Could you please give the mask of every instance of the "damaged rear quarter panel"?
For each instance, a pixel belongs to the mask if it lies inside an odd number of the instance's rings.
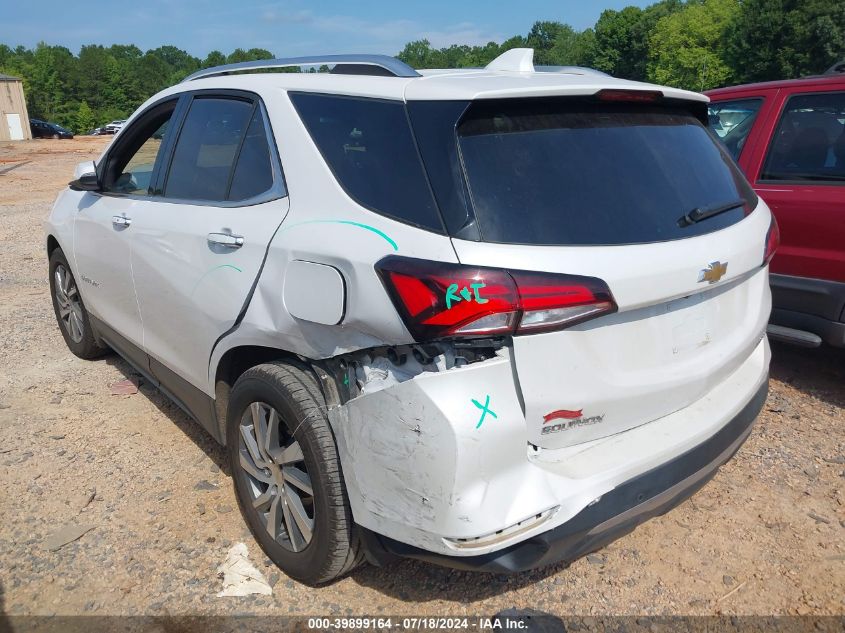
[[[514,476],[526,460],[527,447],[524,418],[517,395],[508,354],[441,372],[425,372],[403,382],[358,397],[328,411],[335,434],[355,522],[389,537],[439,551],[445,550],[440,536],[461,537],[478,535],[515,517],[514,522],[525,518],[518,497],[492,500],[488,497],[495,480],[498,490],[520,488]],[[481,412],[472,402],[472,398],[484,404],[487,395],[497,417],[487,416],[479,428]],[[483,520],[479,521],[478,510],[485,507]]]

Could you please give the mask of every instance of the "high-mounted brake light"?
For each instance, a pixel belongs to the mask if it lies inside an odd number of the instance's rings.
[[[597,278],[469,266],[390,256],[377,263],[376,268],[393,302],[414,338],[419,341],[450,337],[500,336],[562,329],[616,310],[616,305],[606,284]]]
[[[763,266],[767,265],[773,258],[780,243],[780,234],[777,222],[774,216],[772,216],[771,223],[767,235],[764,256]]]
[[[596,97],[601,101],[614,102],[655,102],[663,98],[664,94],[660,91],[646,90],[631,90],[609,89],[603,89],[596,93]]]

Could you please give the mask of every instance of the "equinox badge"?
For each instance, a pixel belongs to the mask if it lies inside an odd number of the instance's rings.
[[[711,262],[708,267],[699,271],[698,282],[702,282],[706,281],[712,284],[720,280],[727,273],[728,262],[722,263],[719,261]]]

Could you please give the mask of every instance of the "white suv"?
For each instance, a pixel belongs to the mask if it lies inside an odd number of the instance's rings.
[[[127,120],[115,120],[107,124],[104,128],[105,132],[109,134],[115,134],[121,130],[125,124]]]
[[[329,582],[364,560],[382,564],[398,554],[469,570],[518,571],[584,555],[677,504],[701,486],[742,445],[766,396],[770,352],[764,331],[771,307],[767,266],[779,239],[772,215],[707,128],[707,98],[687,91],[619,80],[585,68],[534,69],[530,49],[516,49],[482,69],[415,71],[392,57],[346,56],[254,62],[203,70],[142,105],[96,163],[78,167],[75,181],[60,194],[46,227],[54,308],[66,343],[82,359],[113,348],[228,448],[236,492],[245,519],[264,550],[288,575],[311,584]],[[305,64],[332,66],[330,73],[249,72]]]

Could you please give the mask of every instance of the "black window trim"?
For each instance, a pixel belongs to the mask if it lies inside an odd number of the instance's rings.
[[[299,117],[308,138],[329,170],[334,180],[340,187],[347,197],[359,206],[371,212],[406,225],[410,226],[439,235],[448,235],[442,214],[431,184],[428,173],[423,160],[409,115],[406,104],[403,100],[378,97],[370,97],[327,92],[300,90],[288,90],[287,95],[292,107]],[[319,146],[312,136],[293,98],[298,95],[314,95],[339,99],[397,104],[403,108],[403,115],[408,126],[417,159],[419,163],[435,214],[439,223],[439,227],[424,225],[412,221],[372,207],[351,194],[347,189],[331,164],[326,158]]]
[[[165,103],[176,100],[176,105],[170,121],[173,125],[174,134],[168,134],[163,150],[157,158],[151,177],[150,186],[153,192],[147,195],[102,191],[100,195],[161,203],[184,204],[195,206],[226,208],[236,208],[253,206],[285,198],[288,194],[285,178],[275,137],[266,107],[259,94],[247,91],[228,89],[201,89],[171,94],[151,104],[133,120],[131,126],[121,133],[120,142],[111,147],[97,166],[98,177],[102,178],[104,170],[113,153],[119,151],[131,134],[131,130],[150,113]],[[236,201],[222,201],[181,198],[168,198],[163,195],[164,187],[178,139],[181,134],[183,124],[194,98],[213,98],[236,99],[247,101],[253,104],[253,109],[248,119],[248,124],[257,108],[261,112],[269,149],[273,176],[273,184],[267,191],[248,199]],[[246,132],[245,129],[229,176],[229,189]]]
[[[457,163],[459,173],[457,179],[453,173],[446,178],[438,178],[437,186],[432,179],[432,170],[438,167],[429,165],[421,145],[419,132],[414,120],[416,104],[436,103],[438,100],[419,100],[407,102],[405,107],[416,145],[439,213],[447,235],[453,238],[476,242],[481,241],[479,230],[471,203],[466,179],[460,154],[457,127],[471,105],[472,100],[461,100],[451,101],[460,112],[454,120],[448,119],[450,128],[449,143],[444,141],[444,148]],[[440,196],[446,195],[446,188],[460,188],[458,213],[456,217],[454,205],[447,212],[445,204],[441,202]],[[460,216],[460,225],[455,221]],[[443,180],[450,184],[444,186]]]
[[[803,179],[763,179],[762,176],[770,159],[775,135],[779,130],[788,110],[790,102],[796,98],[810,96],[837,95],[845,95],[845,90],[824,90],[820,91],[797,92],[789,95],[782,105],[777,122],[767,143],[763,160],[760,167],[760,175],[754,184],[771,186],[775,185],[802,186],[845,187],[845,180]]]

